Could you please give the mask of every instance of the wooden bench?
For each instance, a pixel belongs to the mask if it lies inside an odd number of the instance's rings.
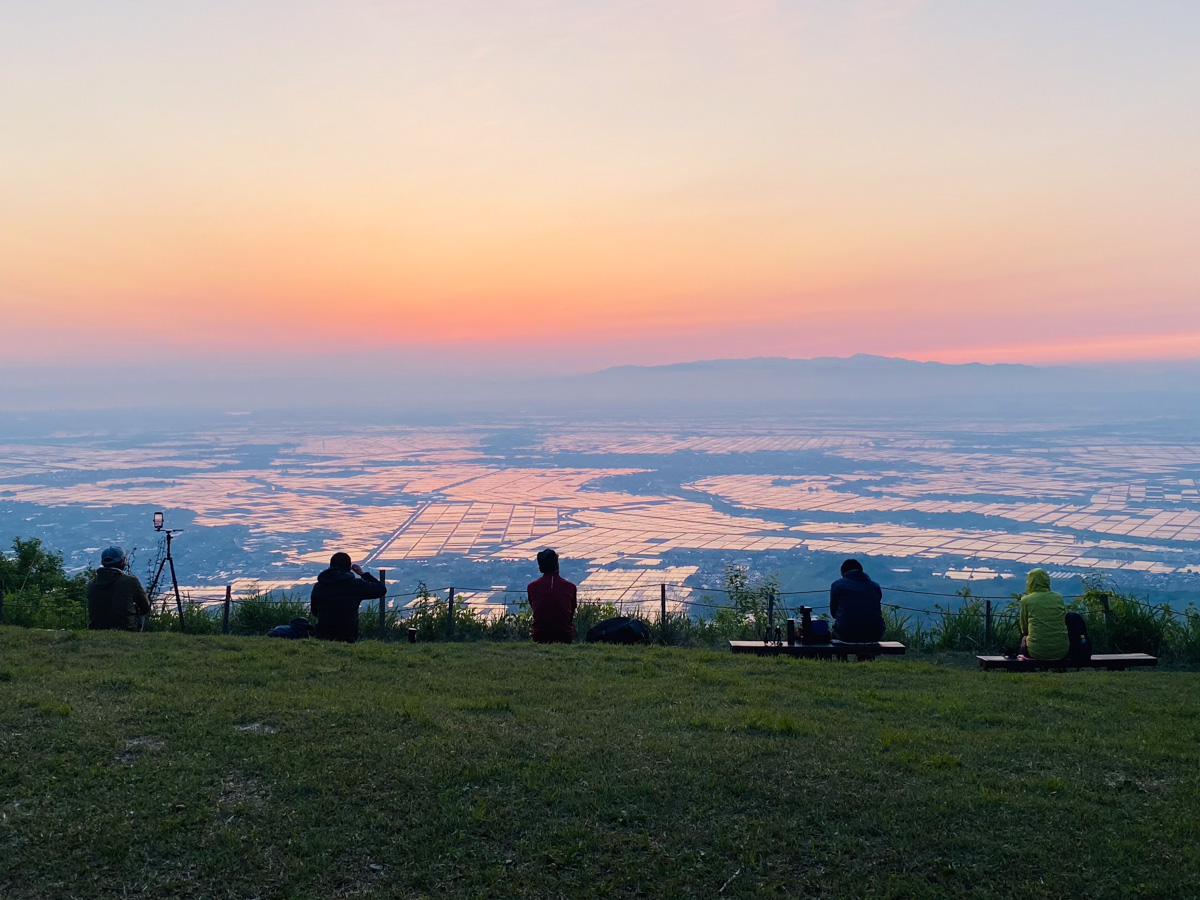
[[[858,660],[873,659],[881,655],[903,655],[906,651],[906,646],[899,642],[848,643],[835,640],[830,642],[817,644],[753,641],[731,641],[729,641],[731,652],[755,654],[761,656],[787,656],[811,658],[847,660],[849,656],[855,656]]]
[[[1156,667],[1158,662],[1158,658],[1142,653],[1128,654],[1096,654],[1086,661],[1059,660],[1049,661],[1024,658],[1010,658],[1003,656],[977,656],[982,669],[1019,672],[1077,669],[1092,668],[1113,671],[1122,671],[1132,667]]]

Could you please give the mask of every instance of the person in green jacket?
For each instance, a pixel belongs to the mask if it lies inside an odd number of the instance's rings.
[[[1069,637],[1065,622],[1066,609],[1062,595],[1050,590],[1050,578],[1045,570],[1038,568],[1029,572],[1027,576],[1026,594],[1020,601],[1021,652],[1026,656],[1042,660],[1058,660],[1066,657],[1070,649]]]

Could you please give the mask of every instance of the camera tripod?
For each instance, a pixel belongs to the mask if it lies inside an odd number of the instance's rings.
[[[161,529],[166,537],[165,554],[160,560],[148,592],[151,599],[156,596],[159,583],[165,567],[169,567],[170,575],[178,612],[180,631],[185,632],[184,618],[181,595],[171,550],[172,538],[175,533],[179,533],[182,529]]]

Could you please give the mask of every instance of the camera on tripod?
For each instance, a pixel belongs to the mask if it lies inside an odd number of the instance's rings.
[[[153,599],[157,596],[159,584],[165,569],[169,571],[179,617],[180,631],[184,631],[184,619],[181,594],[177,578],[172,552],[172,545],[173,535],[179,533],[182,529],[165,529],[165,519],[163,511],[154,511],[153,516],[154,531],[165,534],[165,549],[159,559],[157,569],[151,583],[148,594]]]

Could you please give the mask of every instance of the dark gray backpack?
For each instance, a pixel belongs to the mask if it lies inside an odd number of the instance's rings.
[[[592,643],[634,644],[650,642],[650,632],[644,622],[635,618],[625,617],[615,617],[601,621],[588,630],[586,637],[587,642]]]
[[[1065,617],[1065,624],[1068,632],[1069,642],[1068,659],[1074,661],[1087,661],[1091,659],[1092,653],[1092,647],[1085,619],[1082,615],[1076,612],[1066,612]]]

